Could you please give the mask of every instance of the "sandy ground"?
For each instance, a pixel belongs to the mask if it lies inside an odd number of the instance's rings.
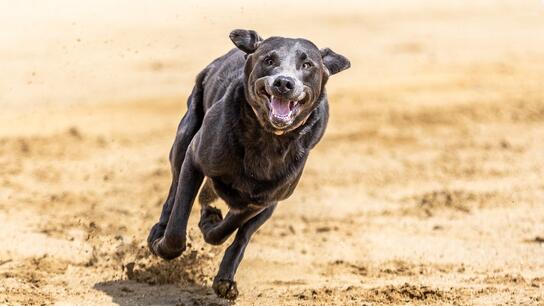
[[[544,6],[537,1],[509,1],[472,2],[390,1],[383,4],[352,1],[327,7],[325,1],[295,5],[280,1],[256,5],[244,2],[215,10],[216,4],[166,2],[159,8],[155,2],[120,2],[94,1],[74,7],[67,1],[1,3],[0,64],[0,227],[0,305],[227,305],[215,297],[209,286],[225,246],[206,246],[196,226],[197,217],[191,218],[189,248],[182,258],[167,263],[151,257],[144,245],[148,230],[158,217],[170,180],[167,155],[193,81],[200,68],[231,47],[227,34],[232,28],[255,28],[263,35],[304,36],[350,57],[353,68],[330,80],[331,122],[325,138],[313,152],[296,193],[279,207],[273,217],[253,238],[236,278],[241,294],[236,305],[527,304],[544,306],[544,72]]]

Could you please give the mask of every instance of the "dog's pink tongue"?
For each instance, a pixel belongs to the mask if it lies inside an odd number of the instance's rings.
[[[271,101],[271,106],[273,114],[276,115],[284,117],[288,115],[290,111],[289,105],[289,101],[287,100],[283,100],[274,96],[272,96]]]

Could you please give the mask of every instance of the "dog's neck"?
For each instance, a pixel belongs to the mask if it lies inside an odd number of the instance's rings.
[[[252,172],[253,178],[265,181],[270,181],[289,176],[297,172],[298,166],[303,165],[312,147],[313,133],[320,130],[315,128],[322,117],[322,108],[318,107],[312,111],[306,120],[295,129],[280,136],[266,130],[261,124],[244,94],[243,88],[235,94],[237,99],[239,112],[236,133],[234,140],[238,143],[237,147],[241,150],[243,158],[243,163],[252,169],[261,169],[257,172]],[[294,168],[293,165],[299,165]],[[321,99],[318,103],[322,103]]]
[[[292,166],[303,164],[309,153],[303,133],[301,131],[302,126],[307,125],[309,122],[294,130],[280,136],[264,129],[258,120],[253,110],[247,101],[243,100],[240,106],[240,120],[239,124],[240,130],[237,139],[243,152],[243,161],[244,169],[254,169],[251,173],[253,179],[270,182],[293,175],[298,167]]]

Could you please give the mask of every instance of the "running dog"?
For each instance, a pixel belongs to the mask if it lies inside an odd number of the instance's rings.
[[[329,77],[350,67],[349,59],[326,48],[321,50],[309,40],[278,37],[263,39],[253,30],[235,30],[230,33],[230,38],[236,47],[210,64],[197,76],[195,85],[187,103],[187,110],[178,127],[174,143],[170,152],[172,183],[159,220],[152,228],[147,241],[152,253],[168,261],[180,256],[186,247],[186,230],[191,209],[198,192],[201,209],[199,226],[206,242],[215,245],[221,244],[236,231],[234,241],[226,250],[213,284],[214,291],[222,298],[236,299],[238,292],[234,277],[250,238],[265,221],[270,218],[278,203],[291,195],[297,185],[310,152],[322,138],[328,122],[328,102],[325,87]],[[224,218],[221,211],[210,204],[219,197],[230,207]]]

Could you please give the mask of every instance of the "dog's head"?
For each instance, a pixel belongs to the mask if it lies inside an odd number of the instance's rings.
[[[273,37],[264,40],[253,30],[235,30],[230,33],[230,38],[239,49],[246,53],[245,76],[245,89],[247,99],[263,128],[276,134],[280,135],[295,129],[305,122],[311,113],[318,105],[318,100],[330,75],[335,74],[350,67],[349,59],[327,48],[319,50],[310,40]]]

